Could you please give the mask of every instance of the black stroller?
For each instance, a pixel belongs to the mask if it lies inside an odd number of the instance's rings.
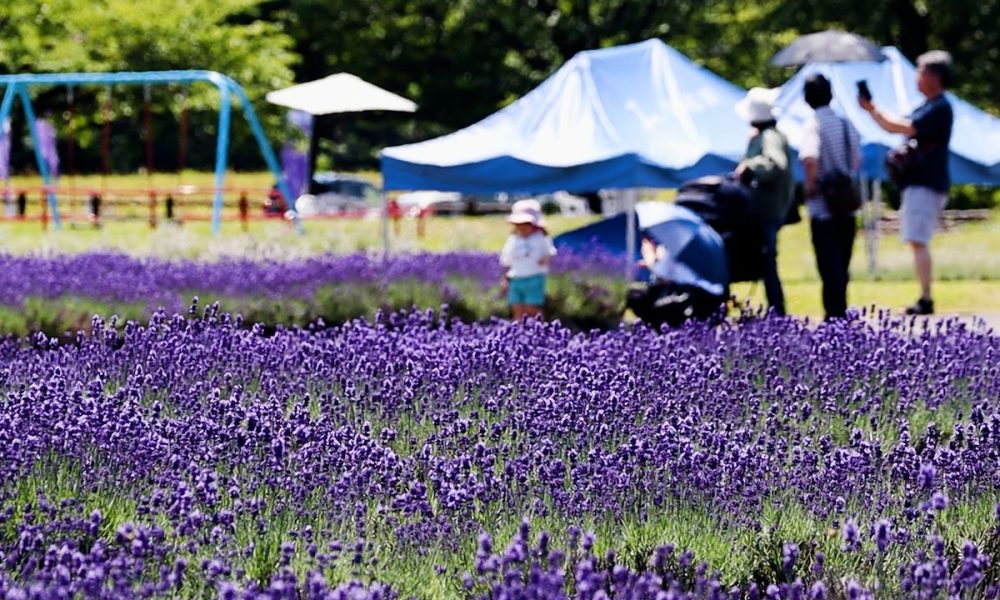
[[[731,282],[756,281],[763,278],[767,255],[766,244],[760,219],[751,211],[749,190],[733,178],[720,176],[709,176],[686,182],[679,190],[675,204],[687,208],[698,215],[723,238]]]
[[[720,309],[726,300],[724,295],[710,293],[698,286],[659,282],[650,284],[634,284],[628,288],[626,299],[626,305],[639,319],[657,329],[664,324],[677,328],[690,318],[705,321],[715,319],[720,313]]]
[[[733,178],[721,176],[709,176],[687,182],[680,188],[675,204],[696,214],[722,238],[729,282],[756,281],[763,277],[767,254],[762,224],[751,209],[749,190]],[[655,327],[665,323],[675,328],[690,319],[710,320],[721,315],[720,308],[728,299],[728,287],[723,295],[709,293],[700,287],[673,283],[634,284],[629,290],[626,303],[636,316]]]
[[[694,212],[682,206],[651,202],[637,205],[637,221],[642,237],[656,247],[657,257],[646,256],[651,277],[651,282],[633,284],[627,292],[626,305],[635,315],[654,327],[666,324],[675,327],[690,319],[706,320],[718,315],[728,296],[729,276],[723,240],[714,229]]]

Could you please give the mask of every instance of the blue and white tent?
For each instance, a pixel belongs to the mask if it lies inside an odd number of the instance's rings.
[[[695,177],[731,170],[744,153],[750,130],[733,109],[745,91],[694,63],[658,39],[640,43],[579,53],[539,86],[514,103],[479,122],[455,133],[420,143],[387,148],[382,151],[382,173],[386,190],[435,190],[474,193],[540,193],[564,190],[582,192],[604,189],[671,188]]]
[[[781,116],[778,127],[789,137],[790,142],[796,149],[801,138],[803,125],[812,114],[812,110],[804,101],[803,92],[804,82],[815,73],[822,73],[830,80],[834,97],[831,107],[836,113],[849,119],[860,133],[863,147],[863,175],[870,179],[885,180],[884,159],[885,153],[903,142],[903,136],[886,133],[857,104],[857,81],[866,80],[878,107],[903,116],[907,115],[925,101],[917,89],[915,67],[895,47],[886,47],[883,51],[888,59],[882,62],[817,63],[806,65],[782,86],[777,105]],[[956,183],[1000,184],[1000,120],[950,93],[948,98],[953,108],[955,120],[950,147],[952,180]]]

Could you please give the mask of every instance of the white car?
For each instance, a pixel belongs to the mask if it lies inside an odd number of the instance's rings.
[[[304,217],[333,214],[356,213],[365,213],[380,203],[380,196],[376,187],[368,181],[356,176],[332,173],[318,173],[313,178],[313,188],[316,194],[304,194],[296,200],[296,211]]]
[[[567,192],[561,191],[556,193],[537,196],[535,199],[548,211],[550,210],[546,207],[554,207],[553,212],[564,215],[578,216],[591,214],[585,199],[571,194]]]
[[[443,209],[446,213],[462,204],[462,194],[455,192],[420,191],[399,194],[397,201],[402,211],[409,216],[417,216],[420,212],[429,209],[436,213]]]

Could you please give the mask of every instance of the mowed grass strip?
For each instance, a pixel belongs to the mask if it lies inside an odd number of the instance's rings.
[[[80,220],[86,208],[82,199],[67,203],[63,211],[67,221],[61,231],[43,229],[38,221],[0,221],[0,251],[12,254],[51,254],[109,250],[170,259],[191,258],[207,260],[234,255],[265,259],[290,259],[323,253],[380,252],[383,246],[381,222],[376,218],[311,219],[304,223],[305,235],[298,233],[290,223],[280,220],[251,220],[244,228],[233,205],[227,208],[221,236],[212,236],[210,223],[204,220],[183,221],[186,213],[207,216],[205,207],[187,210],[182,203],[177,210],[183,224],[163,222],[161,205],[155,230],[145,222],[149,209],[140,205],[128,208],[134,218],[115,221],[115,207],[106,207],[107,220],[100,230]],[[952,226],[936,237],[932,247],[936,282],[934,292],[939,312],[950,314],[979,314],[994,318],[1000,314],[1000,214],[995,213],[989,220]],[[870,272],[867,241],[860,231],[855,245],[849,301],[856,306],[875,305],[896,308],[910,304],[919,293],[913,277],[911,251],[894,232],[882,232],[878,238],[876,270]],[[390,247],[393,252],[476,250],[498,252],[510,230],[501,217],[435,217],[425,220],[422,236],[416,219],[405,219],[390,231]],[[822,314],[819,281],[810,240],[808,221],[784,228],[780,235],[779,266],[792,314],[818,316]],[[63,178],[62,186],[141,190],[148,186],[165,189],[187,184],[209,190],[214,182],[212,173],[186,172],[182,174],[126,175],[109,177],[106,183],[98,176]],[[264,193],[274,179],[266,173],[232,173],[227,176],[226,188],[247,190],[252,218],[261,216]],[[594,221],[597,217],[555,216],[548,217],[550,234],[557,235]],[[761,285],[739,284],[733,287],[737,295],[759,304],[764,299]],[[37,178],[14,178],[11,188],[39,185]],[[28,213],[38,212],[37,201],[33,200]],[[235,202],[237,191],[226,196],[229,204]],[[362,174],[378,183],[378,173]]]

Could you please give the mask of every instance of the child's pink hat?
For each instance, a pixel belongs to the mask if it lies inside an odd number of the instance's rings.
[[[536,200],[532,199],[527,199],[518,201],[513,204],[511,213],[507,220],[510,223],[514,224],[529,223],[537,227],[545,228],[545,222],[543,217],[540,203]]]

